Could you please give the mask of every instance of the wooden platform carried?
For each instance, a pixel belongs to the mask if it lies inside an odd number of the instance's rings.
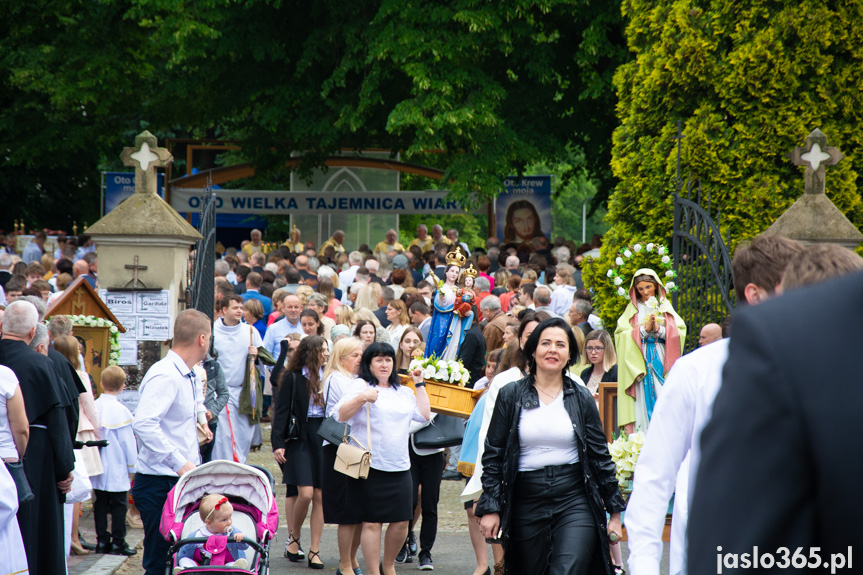
[[[469,418],[472,411],[484,390],[476,390],[451,384],[447,384],[425,379],[427,392],[429,396],[432,412],[465,418]],[[413,380],[410,376],[402,376],[402,383],[415,391]]]

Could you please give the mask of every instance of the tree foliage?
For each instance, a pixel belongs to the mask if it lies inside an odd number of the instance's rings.
[[[615,79],[620,101],[618,105],[619,127],[615,130],[612,168],[620,181],[610,201],[608,220],[612,227],[611,244],[642,236],[670,239],[673,222],[673,180],[676,169],[676,120],[683,120],[683,173],[701,179],[704,192],[721,205],[723,237],[730,233],[733,245],[763,231],[803,193],[803,168],[792,165],[786,156],[794,147],[804,145],[807,134],[818,126],[848,157],[827,172],[827,195],[859,227],[863,222],[863,205],[859,192],[863,156],[852,153],[863,145],[863,91],[863,3],[807,0],[765,2],[750,0],[720,0],[708,3],[685,0],[625,0],[623,8],[627,20],[626,37],[636,59],[619,67]]]
[[[297,150],[307,154],[301,173],[319,166],[325,156],[344,148],[402,150],[405,158],[430,150],[439,150],[447,176],[437,184],[463,200],[483,200],[496,194],[502,176],[523,171],[526,165],[551,159],[568,145],[590,144],[587,165],[593,178],[609,182],[610,138],[614,122],[612,76],[617,65],[630,57],[624,46],[619,3],[582,0],[519,0],[503,3],[487,0],[361,0],[355,1],[237,0],[39,0],[32,2],[6,2],[0,12],[0,145],[14,152],[0,171],[6,197],[27,196],[34,183],[20,175],[57,169],[68,176],[66,188],[85,187],[82,201],[92,202],[98,163],[113,160],[143,126],[160,136],[216,137],[240,140],[244,158],[277,179],[284,159]],[[38,212],[34,204],[32,216],[63,218]],[[64,192],[52,188],[49,198]]]

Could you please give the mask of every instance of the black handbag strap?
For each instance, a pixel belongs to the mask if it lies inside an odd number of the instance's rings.
[[[296,372],[292,372],[293,378],[293,386],[291,390],[290,409],[290,415],[294,415],[293,409],[294,405],[294,401],[296,390],[294,389],[296,386]]]

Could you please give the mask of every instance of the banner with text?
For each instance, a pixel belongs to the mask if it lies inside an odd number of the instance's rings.
[[[547,237],[551,230],[551,211],[552,175],[526,176],[521,177],[511,176],[504,180],[505,191],[501,192],[496,200],[497,236],[505,243],[517,243],[530,242],[534,237],[543,236]]]
[[[216,189],[217,213],[250,214],[317,214],[325,212],[339,213],[392,214],[465,214],[461,203],[446,200],[447,191],[399,192],[310,192],[230,190]],[[195,212],[200,210],[202,191],[198,189],[178,188],[171,191],[171,206],[179,212]],[[479,210],[474,213],[485,213]]]

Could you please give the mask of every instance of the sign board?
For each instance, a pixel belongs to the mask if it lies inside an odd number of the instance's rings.
[[[121,351],[119,365],[137,365],[138,341],[157,341],[162,342],[171,339],[173,326],[169,309],[170,295],[169,290],[151,291],[112,291],[100,289],[98,295],[127,330],[120,335]]]
[[[102,217],[111,211],[124,200],[132,195],[135,191],[135,172],[104,172],[104,190],[102,209]],[[157,186],[160,197],[164,197],[164,173],[158,173]]]
[[[409,192],[394,191],[362,192],[307,192],[236,190],[216,189],[217,213],[248,214],[316,214],[325,213],[402,215],[407,214],[461,214],[466,213],[461,203],[447,200],[448,191],[431,191]],[[200,211],[202,190],[198,189],[178,188],[171,191],[171,206],[180,213]]]
[[[497,235],[504,244],[530,242],[534,237],[543,236],[547,237],[551,230],[551,207],[552,175],[541,176],[507,177],[504,181],[504,190],[496,197]]]

